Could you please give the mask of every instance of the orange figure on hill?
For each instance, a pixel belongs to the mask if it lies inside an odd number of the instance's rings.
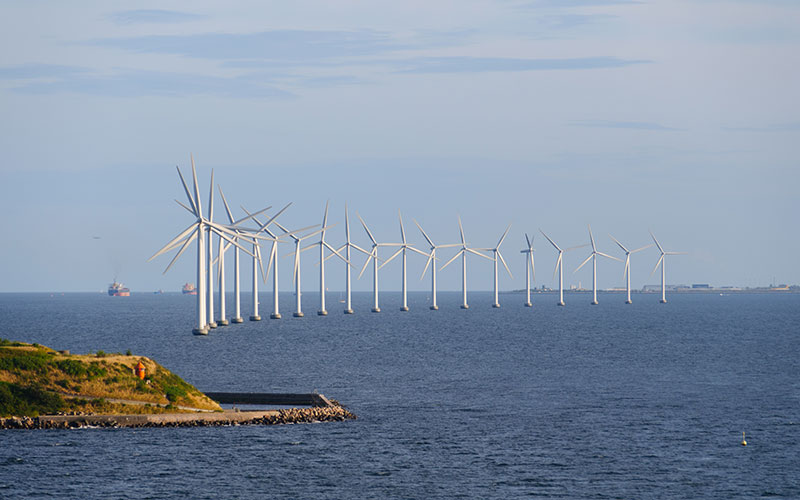
[[[136,376],[141,379],[144,380],[146,373],[145,367],[141,361],[140,360],[134,370]]]

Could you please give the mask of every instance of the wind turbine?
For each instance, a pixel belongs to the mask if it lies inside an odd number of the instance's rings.
[[[597,251],[591,230],[591,226],[587,226],[588,228],[592,250],[590,254],[574,272],[576,273],[579,270],[592,259],[593,265],[593,299],[591,303],[593,305],[598,305],[597,296],[597,255],[622,262],[620,259],[601,252]]]
[[[652,275],[656,270],[661,263],[661,288],[662,296],[660,302],[662,303],[666,303],[665,292],[665,257],[668,255],[685,255],[687,252],[666,252],[657,240],[650,230],[650,234],[654,241],[660,252],[660,256],[651,274]]]
[[[326,247],[333,253],[331,254],[337,256],[349,265],[349,261],[340,255],[337,250],[325,241],[325,231],[327,227],[327,220],[329,204],[329,200],[326,204],[320,234],[320,240],[305,247],[302,251],[315,246],[319,246],[320,254],[320,309],[317,314],[321,316],[327,315],[325,300],[325,279],[324,262],[326,259],[324,251]]]
[[[378,248],[382,246],[396,246],[399,244],[383,243],[378,243],[359,214],[357,212],[356,214],[365,230],[372,243],[371,251],[363,266],[358,278],[360,279],[371,260],[373,263],[373,308],[370,310],[375,313],[379,313],[380,311],[378,296],[378,272],[379,268],[378,261]]]
[[[492,259],[489,257],[480,253],[474,249],[467,247],[465,240],[462,223],[459,215],[458,219],[461,241],[461,249],[446,263],[440,268],[440,271],[444,269],[458,257],[462,256],[462,304],[460,307],[463,309],[468,309],[467,298],[466,264],[466,256],[468,252],[491,261]]]
[[[420,254],[427,257],[428,255],[412,246],[407,243],[401,214],[398,209],[398,213],[400,224],[401,238],[402,242],[399,249],[379,267],[381,268],[387,264],[398,255],[402,253],[402,306],[400,310],[405,312],[409,310],[407,303],[407,275],[406,271],[407,267],[407,258],[406,251],[409,250]]]
[[[281,236],[289,235],[293,239],[295,244],[294,259],[294,273],[293,277],[295,282],[296,310],[292,315],[299,318],[304,316],[301,303],[301,280],[300,257],[301,250],[300,246],[301,242],[325,230],[325,227],[301,237],[296,236],[292,234],[285,228],[278,222],[275,223],[285,234]]]
[[[540,229],[540,231],[551,244],[559,253],[554,272],[554,278],[557,272],[559,275],[559,299],[558,306],[566,306],[563,297],[563,256],[564,252],[583,247],[587,245],[581,245],[568,248],[563,250],[548,236]]]
[[[630,304],[632,303],[631,296],[630,263],[630,259],[631,255],[632,254],[654,246],[651,244],[633,250],[629,250],[624,246],[615,238],[609,234],[612,240],[624,251],[626,255],[625,262],[623,277],[626,281],[627,299],[625,303]]]
[[[344,314],[353,314],[351,298],[351,256],[350,249],[353,248],[368,256],[371,254],[357,245],[352,243],[350,239],[350,233],[349,218],[347,206],[345,202],[345,229],[346,241],[342,246],[337,249],[337,253],[345,249],[346,275],[346,306],[344,310]],[[331,258],[332,254],[325,258]]]
[[[534,251],[533,244],[533,239],[529,238],[526,232],[525,236],[528,247],[520,251],[520,253],[526,254],[530,257],[525,257],[526,279],[526,300],[525,307],[532,307],[530,290],[531,282],[531,274],[533,274],[533,278],[535,281]]]
[[[269,225],[273,223],[277,217],[283,213],[291,205],[291,201],[265,223],[261,224],[254,216],[253,220],[260,226],[258,232],[262,231],[268,234],[272,244],[268,265],[264,279],[265,281],[271,269],[273,276],[273,311],[270,316],[271,319],[282,319],[279,310],[279,298],[277,252],[277,244],[286,242],[280,238],[317,227],[314,225],[287,232],[285,229],[281,228],[284,232],[281,236],[276,235],[269,229]],[[244,212],[249,214],[246,208],[242,207],[241,207]]]
[[[431,310],[438,310],[437,299],[436,274],[436,250],[440,248],[456,247],[460,244],[455,244],[435,245],[416,220],[413,220],[430,246],[430,251],[426,265],[420,278],[422,280],[429,266],[431,269],[432,303],[430,307]]]
[[[206,305],[207,296],[206,283],[206,252],[205,233],[210,228],[226,241],[231,242],[239,248],[243,248],[227,235],[236,236],[237,225],[247,219],[242,219],[229,226],[221,225],[203,217],[194,159],[192,155],[191,161],[193,180],[193,192],[190,191],[181,172],[180,168],[176,167],[185,192],[189,202],[188,206],[176,200],[178,204],[195,216],[196,220],[147,260],[149,261],[175,248],[179,248],[172,260],[164,271],[165,274],[184,252],[192,241],[197,240],[197,312],[198,316],[197,327],[192,330],[195,335],[208,335],[208,319]]]
[[[511,225],[510,223],[495,247],[490,249],[481,249],[493,252],[494,271],[494,302],[492,307],[496,308],[500,308],[499,299],[499,287],[498,264],[498,258],[502,263],[512,280],[513,276],[499,250],[500,246],[510,230]]]

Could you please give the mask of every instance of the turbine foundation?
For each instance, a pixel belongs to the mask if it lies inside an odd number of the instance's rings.
[[[243,319],[240,317],[236,317],[231,319],[231,323],[240,324],[238,323],[243,323]]]
[[[500,304],[499,303],[495,303],[491,305],[493,306],[491,307],[496,308],[500,308]]]
[[[218,327],[216,326],[218,326],[216,322],[212,322],[207,324],[208,328],[213,329]]]
[[[280,313],[273,313],[270,315],[270,319],[281,319],[282,317]]]
[[[562,301],[561,301],[556,304],[559,306],[565,306],[565,303]]]
[[[373,307],[371,310],[371,312],[376,313],[380,313],[381,311],[382,310],[378,307]]]
[[[304,313],[302,312],[295,312],[294,311],[293,316],[297,318],[301,318],[304,317]]]
[[[625,304],[632,304],[632,301],[631,300],[627,300],[626,299]]]
[[[316,313],[320,316],[327,316],[328,314],[329,313],[325,310],[321,310]]]
[[[354,314],[354,311],[351,309],[346,309],[342,312],[345,314]]]
[[[192,330],[192,333],[195,335],[208,335],[208,329],[204,328],[200,329],[196,328]]]
[[[439,309],[439,307],[437,306],[432,305],[429,309],[434,311]]]
[[[261,321],[261,317],[257,315],[253,315],[249,317],[250,322],[251,321]]]
[[[534,305],[530,302],[526,302],[524,305],[526,306],[524,307],[531,307]]]
[[[400,311],[406,312],[409,311],[409,307],[405,306],[404,306],[400,308]]]
[[[216,323],[220,326],[227,326],[229,325],[229,321],[226,319],[221,319]]]
[[[467,304],[463,304],[459,307],[462,309],[469,309],[469,305]]]
[[[598,305],[599,303],[597,301],[593,300],[591,303],[591,305]]]
[[[661,299],[660,302],[660,303],[665,304],[667,301],[665,299]]]

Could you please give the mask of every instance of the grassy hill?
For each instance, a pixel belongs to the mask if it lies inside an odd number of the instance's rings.
[[[174,412],[186,407],[220,411],[219,405],[176,375],[148,358],[126,354],[107,354],[100,351],[94,354],[76,355],[61,353],[37,344],[28,344],[0,339],[0,416],[33,416],[63,412],[107,413],[117,414]],[[134,368],[140,360],[146,368],[146,379],[141,381],[134,373]]]

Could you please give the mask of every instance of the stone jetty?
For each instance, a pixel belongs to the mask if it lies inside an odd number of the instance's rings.
[[[114,428],[127,427],[135,428],[156,427],[197,427],[251,425],[271,425],[339,421],[351,420],[358,418],[342,406],[333,405],[324,407],[294,408],[275,410],[247,411],[228,410],[211,413],[179,413],[128,415],[53,415],[34,417],[20,417],[0,418],[0,429],[70,429],[86,427]]]

